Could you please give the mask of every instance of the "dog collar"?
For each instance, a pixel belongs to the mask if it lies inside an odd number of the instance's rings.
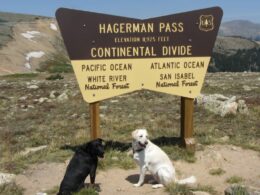
[[[141,149],[133,150],[133,153],[140,152],[144,150],[146,148],[139,148]]]

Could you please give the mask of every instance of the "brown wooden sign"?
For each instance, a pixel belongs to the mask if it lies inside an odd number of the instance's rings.
[[[200,92],[210,59],[218,31],[222,16],[222,10],[218,7],[214,7],[205,9],[142,20],[96,13],[61,8],[57,10],[56,15],[58,23],[82,93],[85,100],[90,103],[137,90],[146,89],[192,98],[196,97]]]

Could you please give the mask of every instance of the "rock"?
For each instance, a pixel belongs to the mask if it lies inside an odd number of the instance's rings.
[[[35,107],[32,105],[28,105],[28,109],[29,108],[33,109]]]
[[[243,89],[246,91],[251,91],[252,90],[249,86],[245,85],[243,85]]]
[[[225,189],[224,193],[226,194],[224,195],[241,195],[239,194],[244,195],[260,195],[260,189],[258,188],[247,186],[239,184],[232,184],[232,185]]]
[[[21,101],[23,101],[27,99],[27,96],[23,96],[18,99]]]
[[[233,102],[229,103],[231,102],[226,102],[222,107],[220,115],[221,116],[223,117],[230,114],[232,115],[236,115],[237,110],[238,106],[239,105],[235,102]]]
[[[249,113],[247,105],[245,104],[245,100],[239,100],[238,103],[238,111],[239,113],[248,115]]]
[[[33,99],[33,103],[36,104],[40,101],[37,99]]]
[[[224,96],[225,95],[218,94],[216,94],[212,96],[213,99],[217,98],[216,99],[216,100],[223,101],[229,100],[229,98]],[[234,95],[232,98],[232,100],[234,96],[235,97]],[[215,98],[214,97],[215,95]]]
[[[48,98],[44,97],[42,97],[37,100],[39,101],[37,102],[42,103],[48,100]]]
[[[223,136],[225,137],[221,137],[220,140],[224,142],[225,142],[229,141],[230,137],[228,136]]]
[[[120,159],[116,156],[113,156],[112,159],[114,161],[118,161]]]
[[[23,109],[25,109],[29,106],[23,104],[19,106]]]
[[[47,148],[47,145],[42,145],[44,146],[35,147],[27,148],[19,154],[23,155],[21,156],[24,156],[32,152],[36,152],[44,149]]]
[[[191,195],[211,195],[207,192],[201,191],[193,191],[192,190]]]
[[[174,117],[175,120],[180,120],[181,119],[181,115],[180,114],[176,114]]]
[[[250,193],[253,195],[260,195],[260,188],[258,188],[251,186],[246,187],[248,188]]]
[[[117,100],[110,100],[111,103],[116,103],[120,101]]]
[[[78,118],[78,114],[76,113],[72,114],[74,115],[71,115],[70,119],[71,118],[73,119]]]
[[[53,92],[52,90],[49,96],[49,98],[54,99],[60,95],[57,91],[53,90]]]
[[[227,99],[226,103],[231,103],[236,102],[236,96],[233,96],[229,99]]]
[[[232,145],[231,150],[235,151],[239,151],[239,148],[235,146],[233,146]]]
[[[201,95],[196,98],[195,102],[197,105],[201,105],[203,106],[208,110],[223,117],[224,117],[227,115],[236,115],[236,113],[240,110],[241,110],[240,114],[241,113],[245,114],[248,113],[248,109],[246,105],[244,100],[239,100],[237,104],[236,100],[237,101],[236,95],[230,98],[224,96],[220,94],[204,95],[201,94]]]
[[[36,195],[47,195],[47,193],[41,192],[37,192]]]
[[[100,109],[103,110],[107,109],[108,106],[100,106]]]
[[[15,178],[15,175],[13,174],[4,173],[0,173],[0,185],[1,185],[13,182]]]
[[[63,101],[68,100],[68,96],[66,92],[63,92],[62,94],[57,97],[58,102],[59,101]]]
[[[82,118],[86,118],[86,113],[82,113],[80,117]]]
[[[116,191],[121,192],[125,191],[125,190],[121,188],[117,188]]]
[[[26,87],[29,89],[38,89],[40,87],[36,85],[30,85]]]

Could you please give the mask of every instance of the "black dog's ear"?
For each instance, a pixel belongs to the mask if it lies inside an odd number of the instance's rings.
[[[93,148],[93,144],[95,143],[99,143],[99,144],[104,146],[105,145],[105,141],[103,139],[99,138],[98,138],[94,140],[92,140],[90,141],[84,144],[83,144],[81,148],[86,151],[92,150]]]
[[[104,140],[100,138],[97,139],[97,140],[104,148],[106,145],[105,140]]]
[[[100,142],[105,141],[101,138],[97,138],[96,140]]]
[[[106,142],[101,138],[97,138],[97,141],[101,143],[102,144],[104,142]]]

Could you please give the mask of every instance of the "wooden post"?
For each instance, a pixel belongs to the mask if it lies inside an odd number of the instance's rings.
[[[186,148],[187,149],[193,151],[195,151],[195,141],[193,137],[193,113],[194,107],[193,103],[194,99],[192,98],[181,97],[181,136],[182,142]]]
[[[100,124],[99,111],[99,102],[93,102],[95,103],[90,103],[90,133],[91,139],[101,138]]]

